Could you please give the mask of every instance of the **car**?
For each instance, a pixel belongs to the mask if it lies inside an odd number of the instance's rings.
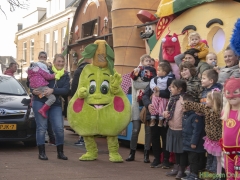
[[[31,98],[27,92],[21,84],[13,77],[5,75],[0,75],[0,141],[21,141],[27,146],[36,146],[36,124],[33,111],[30,105],[31,103]]]

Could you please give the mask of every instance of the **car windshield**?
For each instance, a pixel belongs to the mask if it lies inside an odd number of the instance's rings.
[[[18,95],[26,95],[26,92],[17,80],[12,77],[8,76],[0,76],[0,94]]]

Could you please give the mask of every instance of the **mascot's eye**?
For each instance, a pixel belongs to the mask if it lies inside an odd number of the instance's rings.
[[[147,25],[145,28],[145,32],[148,32],[149,30]]]
[[[166,42],[166,38],[163,38],[162,41],[163,43]]]
[[[100,90],[102,94],[107,94],[109,89],[109,82],[107,81],[103,81],[103,83],[101,85]]]
[[[152,29],[152,26],[149,26],[149,30],[151,33]]]
[[[172,42],[176,42],[177,40],[176,36],[175,38],[174,36],[172,39]]]
[[[96,91],[96,82],[95,81],[91,81],[90,84],[89,93],[92,94]]]

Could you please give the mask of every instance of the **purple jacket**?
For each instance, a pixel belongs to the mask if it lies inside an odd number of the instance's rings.
[[[30,84],[31,89],[32,88],[36,88],[44,86],[47,86],[49,84],[48,80],[52,80],[55,79],[55,75],[53,74],[48,73],[40,68],[36,66],[32,68],[27,69],[29,70],[27,71]]]

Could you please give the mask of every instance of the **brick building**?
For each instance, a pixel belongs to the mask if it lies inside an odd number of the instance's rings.
[[[109,46],[113,47],[112,28],[112,20],[111,16],[112,0],[81,0],[74,16],[71,28],[71,37],[69,41],[69,60],[71,72],[73,72],[77,67],[77,61],[82,57],[81,54],[84,50],[87,45],[92,43],[97,40],[106,40]]]

